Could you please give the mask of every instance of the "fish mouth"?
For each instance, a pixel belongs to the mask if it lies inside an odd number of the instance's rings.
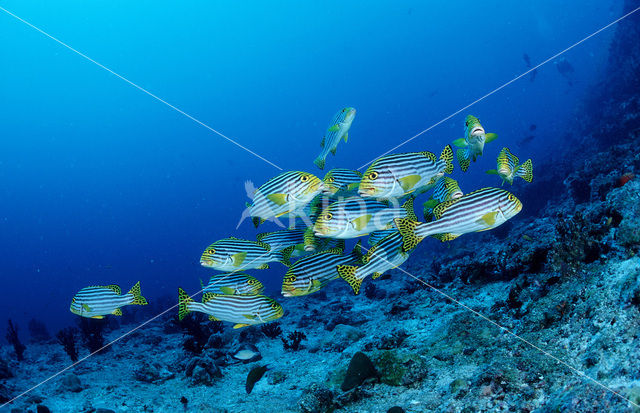
[[[372,187],[366,187],[360,186],[358,192],[359,195],[362,196],[374,196],[376,193],[376,188]]]
[[[454,192],[451,196],[452,199],[457,199],[463,196],[463,193],[460,191],[456,191],[458,192]]]
[[[484,134],[485,132],[483,128],[481,127],[474,127],[471,132],[470,134],[473,135]]]
[[[201,259],[200,261],[200,265],[204,267],[212,267],[215,265],[215,261],[214,261],[210,259]]]
[[[498,169],[498,174],[502,176],[507,176],[509,174],[509,170],[506,168],[502,168]]]

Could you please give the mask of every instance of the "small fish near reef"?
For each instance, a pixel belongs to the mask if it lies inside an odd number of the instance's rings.
[[[241,272],[236,272],[232,273],[228,273],[218,274],[211,277],[207,285],[201,285],[203,293],[209,292],[216,294],[241,295],[247,294],[250,295],[256,295],[262,293],[264,290],[264,285],[256,278]]]
[[[336,267],[339,265],[356,265],[361,262],[362,256],[359,240],[352,252],[343,256],[344,248],[344,242],[342,248],[335,248],[325,251],[304,257],[294,263],[285,274],[283,281],[281,292],[283,296],[287,297],[307,295],[318,291],[324,287],[331,281],[339,277]]]
[[[457,158],[463,173],[468,170],[471,161],[475,162],[478,156],[483,154],[485,144],[491,142],[497,138],[497,134],[493,133],[486,133],[478,118],[471,115],[468,115],[465,120],[465,136],[466,137],[454,140],[453,144],[461,149],[457,149]]]
[[[513,184],[513,180],[518,176],[530,184],[533,178],[532,165],[532,161],[530,158],[521,165],[517,156],[513,155],[507,147],[504,147],[500,152],[497,159],[497,168],[489,170],[486,173],[500,176],[504,182],[508,182],[509,184]]]
[[[319,178],[310,173],[299,171],[289,171],[280,174],[269,180],[258,188],[253,195],[252,202],[247,204],[249,212],[255,227],[256,227],[268,219],[277,218],[303,208],[315,198],[321,192],[323,187],[322,182]]]
[[[121,307],[128,305],[147,305],[147,301],[141,294],[140,282],[137,282],[126,294],[122,294],[119,285],[95,286],[91,286],[83,288],[73,297],[71,302],[70,311],[75,314],[83,317],[101,319],[110,314],[120,316],[122,315]]]
[[[402,218],[394,221],[403,238],[403,251],[409,251],[415,248],[418,243],[428,236],[432,236],[442,241],[450,241],[464,234],[492,229],[502,224],[520,212],[522,208],[521,202],[512,194],[504,190],[495,188],[484,188],[465,195],[457,199],[440,204],[434,208],[434,221],[427,223],[421,223]]]
[[[208,246],[203,253],[200,260],[200,264],[205,267],[215,269],[221,271],[235,272],[248,269],[265,269],[269,268],[268,263],[275,261],[280,262],[286,266],[290,265],[287,253],[290,253],[292,249],[280,251],[272,251],[270,246],[262,242],[245,240],[229,237],[215,242]]]
[[[245,389],[248,395],[252,392],[254,386],[263,376],[268,369],[267,366],[256,366],[248,373],[245,385]]]
[[[238,360],[246,364],[253,362],[258,361],[262,358],[261,354],[259,350],[255,345],[248,343],[242,343],[236,348],[232,351],[231,356],[236,360]]]
[[[225,295],[209,293],[204,293],[202,297],[202,302],[196,302],[181,288],[179,288],[179,320],[181,320],[189,313],[193,311],[205,313],[209,316],[209,320],[214,321],[225,321],[235,323],[234,329],[252,325],[264,324],[282,317],[284,311],[281,305],[274,300],[266,296],[260,295]]]
[[[615,187],[621,187],[623,186],[635,178],[635,175],[632,173],[626,173],[621,176],[620,177],[616,183]]]
[[[453,149],[447,144],[438,159],[433,152],[417,152],[387,155],[374,161],[365,172],[361,181],[358,192],[361,197],[369,197],[383,199],[400,198],[415,191],[422,192],[432,188],[443,175],[453,173]]]
[[[343,138],[346,143],[348,139],[348,133],[357,111],[351,107],[346,107],[342,109],[333,117],[321,142],[322,151],[314,161],[314,163],[319,169],[324,169],[326,157],[330,154],[335,155],[338,144]]]
[[[323,194],[330,196],[343,196],[356,194],[363,174],[358,171],[342,168],[335,168],[327,172],[323,179]]]

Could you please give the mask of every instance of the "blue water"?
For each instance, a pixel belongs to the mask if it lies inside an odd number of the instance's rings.
[[[339,144],[337,156],[328,158],[327,167],[357,168],[527,70],[522,54],[527,53],[534,66],[620,16],[619,6],[614,1],[583,1],[579,7],[554,1],[496,2],[455,1],[445,6],[416,1],[393,4],[386,2],[275,2],[238,5],[226,2],[152,2],[74,1],[42,2],[7,0],[0,5],[287,170],[305,170],[324,176],[312,163],[327,123],[338,108],[351,105],[358,110],[347,144]],[[24,335],[29,318],[43,319],[53,331],[75,320],[67,309],[74,292],[88,285],[120,284],[125,290],[139,280],[149,302],[165,294],[175,298],[178,285],[193,291],[213,272],[199,266],[200,253],[211,242],[230,235],[252,238],[257,232],[248,220],[235,230],[246,200],[245,179],[259,185],[280,171],[183,116],[0,10],[0,234],[1,314],[20,323]],[[468,175],[454,174],[465,192],[498,182],[497,178],[477,172],[495,167],[495,157],[502,146],[508,146],[522,159],[533,157],[536,165],[572,155],[566,135],[576,123],[589,121],[573,117],[577,104],[603,69],[612,30],[606,31],[564,54],[575,70],[569,84],[551,62],[539,69],[535,81],[522,78],[401,147],[398,151],[428,150],[439,153],[444,145],[463,136],[464,115],[478,115],[487,131],[500,134]],[[267,284],[276,300],[285,267],[273,262],[271,270],[251,272]],[[524,148],[516,143],[530,133],[530,124],[536,124],[535,139]],[[264,231],[278,228],[268,222]]]

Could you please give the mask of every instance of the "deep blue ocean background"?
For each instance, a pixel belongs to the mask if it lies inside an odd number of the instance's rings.
[[[235,4],[224,2],[35,2],[7,0],[0,5],[287,170],[304,170],[324,176],[311,162],[320,150],[319,142],[332,115],[344,105],[358,109],[348,143],[339,145],[337,156],[328,158],[327,167],[357,168],[525,71],[524,52],[537,64],[620,16],[620,4],[610,1],[558,2],[554,1],[486,2],[457,1],[435,6],[430,2],[280,2]],[[194,292],[212,272],[198,265],[201,252],[212,241],[232,235],[252,239],[257,232],[248,220],[235,230],[247,197],[243,185],[247,179],[259,185],[280,171],[237,147],[25,25],[0,10],[0,237],[1,313],[24,327],[30,318],[44,319],[52,331],[75,321],[68,309],[72,295],[86,285],[120,284],[125,291],[139,279],[150,303],[163,295],[175,298],[178,285]],[[613,32],[607,30],[564,55],[574,68],[570,85],[551,62],[539,69],[534,82],[526,76],[397,150],[440,152],[445,144],[463,136],[464,115],[478,115],[487,131],[499,133],[499,141],[489,144],[479,166],[463,177],[457,165],[455,175],[465,192],[500,182],[478,172],[495,167],[495,157],[502,146],[508,146],[523,160],[532,156],[537,167],[572,156],[571,133],[575,125],[590,122],[574,116],[576,105],[604,69],[608,42]],[[285,268],[275,262],[270,270],[251,272],[269,286],[269,294],[286,305],[278,291]],[[532,123],[537,126],[534,140],[524,147],[516,142],[529,135]],[[278,229],[268,222],[261,231]]]

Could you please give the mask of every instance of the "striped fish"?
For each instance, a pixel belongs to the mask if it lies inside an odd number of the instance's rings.
[[[403,264],[409,257],[410,251],[405,252],[403,249],[403,241],[402,237],[398,231],[393,231],[374,246],[370,248],[362,259],[363,266],[343,265],[338,265],[336,269],[339,276],[345,280],[352,288],[355,294],[358,295],[363,280],[371,273],[373,279],[377,278],[387,271]]]
[[[201,257],[200,264],[205,267],[215,269],[221,271],[235,272],[248,269],[264,269],[269,268],[268,262],[278,261],[288,266],[289,261],[285,251],[271,251],[271,247],[267,244],[261,242],[238,239],[233,237],[218,240],[207,247]]]
[[[345,196],[351,194],[357,194],[357,190],[363,175],[358,171],[341,168],[337,168],[329,170],[323,179],[323,193],[332,196]]]
[[[314,224],[314,232],[316,236],[345,239],[358,237],[374,231],[393,228],[393,218],[406,217],[412,218],[416,215],[413,210],[413,198],[411,197],[400,207],[394,207],[385,202],[381,202],[371,198],[361,198],[356,196],[348,198],[342,201],[336,201],[323,210]]]
[[[183,289],[179,288],[179,319],[181,320],[189,313],[193,311],[208,314],[211,321],[225,321],[235,323],[234,328],[239,328],[252,325],[267,323],[282,317],[284,311],[281,305],[269,297],[261,295],[224,295],[209,293],[204,293],[202,297],[202,302],[195,302]]]
[[[402,197],[415,191],[422,192],[430,188],[445,174],[453,172],[453,150],[448,144],[442,152],[439,159],[432,152],[419,152],[388,155],[378,159],[371,164],[364,174],[359,187],[359,195],[363,197],[370,197],[386,199]]]
[[[463,194],[459,186],[457,181],[449,177],[442,177],[435,185],[433,194],[430,199],[423,203],[423,212],[425,221],[429,222],[433,220],[433,209],[436,205],[454,199],[460,198]]]
[[[377,231],[370,233],[367,240],[367,244],[370,246],[374,246],[384,238],[393,233],[397,233],[398,232],[396,228],[395,227],[391,229]]]
[[[326,156],[331,152],[334,156],[335,155],[337,147],[342,138],[346,143],[348,138],[348,133],[356,113],[355,108],[347,107],[342,109],[333,117],[325,134],[321,142],[322,151],[314,161],[314,164],[321,169],[324,169]]]
[[[281,251],[287,248],[296,246],[304,243],[304,230],[300,229],[287,229],[283,230],[258,234],[256,238],[258,241],[269,245],[274,252]]]
[[[343,255],[344,249],[344,240],[341,247],[331,249],[318,253],[303,257],[290,267],[284,276],[281,293],[286,297],[307,295],[320,290],[333,280],[339,278],[336,268],[338,265],[355,264],[359,263],[362,256],[361,251],[360,240],[356,245],[350,254]]]
[[[207,285],[202,285],[202,291],[217,294],[240,295],[256,295],[262,293],[264,289],[264,285],[256,278],[241,272],[235,272],[233,273],[228,273],[218,274],[211,277]]]
[[[425,237],[432,236],[443,241],[452,240],[463,234],[488,230],[497,227],[520,212],[522,208],[522,204],[512,193],[496,188],[484,188],[462,196],[458,199],[445,202],[436,206],[433,210],[435,221],[427,223],[421,223],[402,218],[394,221],[403,238],[403,249],[407,251],[412,249]]]
[[[497,138],[497,134],[493,133],[486,133],[478,118],[471,115],[468,115],[465,120],[465,137],[456,140],[452,143],[462,149],[457,149],[457,158],[463,172],[467,171],[471,161],[475,162],[478,156],[482,155],[485,143],[489,143]]]
[[[111,314],[121,316],[122,312],[121,307],[127,305],[146,305],[147,301],[141,294],[140,282],[137,282],[126,294],[122,295],[120,287],[116,285],[98,286],[91,286],[83,288],[71,299],[70,311],[75,314],[83,317],[101,319],[106,315]]]
[[[532,166],[532,162],[530,158],[521,165],[517,156],[513,155],[507,147],[504,147],[498,156],[497,161],[497,169],[488,170],[486,174],[494,174],[500,176],[503,180],[502,185],[505,181],[512,185],[515,177],[519,177],[530,183],[533,179]]]
[[[246,204],[249,209],[249,213],[256,227],[268,219],[280,217],[302,208],[315,198],[322,190],[322,183],[319,178],[312,174],[306,172],[296,171],[289,171],[280,174],[268,181],[257,189],[253,196],[252,203]]]

